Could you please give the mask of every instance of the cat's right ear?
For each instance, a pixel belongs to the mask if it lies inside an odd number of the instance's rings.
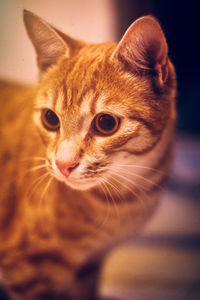
[[[151,74],[156,83],[157,86],[162,87],[165,82],[166,82],[168,74],[168,48],[166,40],[164,34],[158,21],[154,17],[150,16],[145,16],[136,20],[128,29],[122,38],[112,56],[116,58],[123,64],[124,68],[134,73],[141,75],[147,74]]]
[[[70,50],[69,47],[65,41],[53,27],[36,15],[30,11],[24,10],[24,23],[29,37],[32,42],[35,49],[37,55],[37,59],[40,70],[42,72],[46,71],[47,68],[53,64],[55,64],[60,56],[64,55],[69,58],[69,54]]]

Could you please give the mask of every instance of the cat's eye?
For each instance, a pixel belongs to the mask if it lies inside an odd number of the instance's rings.
[[[41,117],[42,123],[45,128],[50,131],[57,131],[59,129],[60,125],[59,118],[57,116],[52,110],[48,109],[43,109],[42,112]]]
[[[117,130],[119,126],[119,118],[113,114],[101,113],[97,115],[94,120],[94,128],[96,132],[102,135],[110,135],[114,134]]]

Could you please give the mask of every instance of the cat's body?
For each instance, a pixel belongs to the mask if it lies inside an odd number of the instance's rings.
[[[152,213],[158,202],[161,187],[170,166],[175,115],[174,101],[176,90],[175,74],[172,64],[166,58],[166,53],[156,57],[158,64],[154,63],[154,72],[150,72],[147,66],[139,73],[141,61],[129,55],[121,50],[126,48],[130,29],[117,48],[114,43],[90,45],[72,40],[52,28],[33,14],[27,12],[25,20],[29,35],[35,46],[42,75],[40,83],[37,88],[1,82],[1,106],[4,111],[1,120],[1,178],[0,215],[0,269],[3,275],[3,279],[13,299],[72,299],[87,300],[95,298],[95,281],[103,257],[108,249],[120,240],[136,232]],[[42,45],[44,39],[46,48],[50,47],[42,35],[37,43],[34,29],[35,25],[44,27],[56,47],[51,49],[51,64],[49,52],[44,54]],[[151,23],[161,41],[161,50],[167,52],[164,37],[158,24],[152,17],[146,17],[147,23]],[[151,53],[160,51],[157,46]],[[61,58],[55,61],[56,55]],[[52,111],[59,117],[52,115]]]

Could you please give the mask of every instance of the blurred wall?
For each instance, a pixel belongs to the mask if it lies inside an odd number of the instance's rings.
[[[34,51],[25,31],[23,23],[22,14],[23,8],[27,9],[37,14],[44,19],[70,36],[90,42],[101,42],[114,40],[116,35],[115,12],[115,7],[112,0],[44,0],[0,0],[0,77],[13,79],[18,81],[33,82],[37,79],[37,71]]]

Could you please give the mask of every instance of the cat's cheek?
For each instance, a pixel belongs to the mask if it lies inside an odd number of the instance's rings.
[[[141,128],[137,136],[130,140],[124,145],[122,150],[128,153],[132,154],[136,156],[140,156],[146,154],[151,151],[154,147],[159,141],[161,136],[161,134],[152,134],[151,131],[144,126],[144,127]]]

